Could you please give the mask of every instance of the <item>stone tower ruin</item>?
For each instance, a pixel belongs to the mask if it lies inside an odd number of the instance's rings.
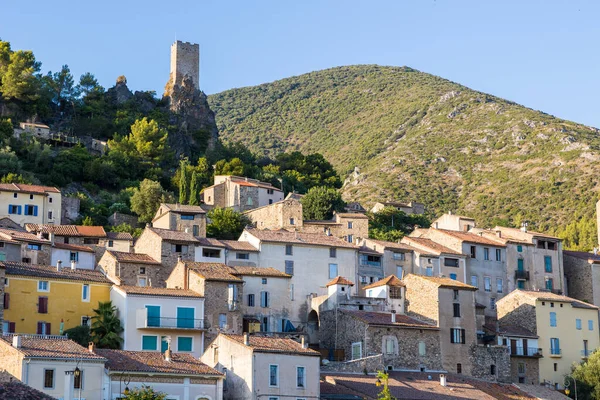
[[[177,41],[171,45],[170,74],[170,81],[174,84],[181,85],[184,77],[187,76],[192,80],[195,89],[199,89],[199,45],[187,42]]]

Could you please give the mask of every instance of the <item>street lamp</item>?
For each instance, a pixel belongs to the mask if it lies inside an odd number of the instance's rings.
[[[573,379],[574,387],[575,400],[579,399],[578,398],[577,392],[576,379],[571,376],[567,375],[566,377],[565,375],[565,380],[564,384],[565,388],[565,394],[568,396],[570,393],[570,388],[569,390],[570,383],[569,378]]]
[[[126,396],[130,393],[128,386],[131,380],[131,379],[130,375],[125,375],[125,371],[120,374],[119,380],[120,384],[119,389],[119,396],[122,394]],[[122,391],[122,384],[125,383],[125,389],[126,390]],[[121,398],[123,398],[124,397],[119,397]]]

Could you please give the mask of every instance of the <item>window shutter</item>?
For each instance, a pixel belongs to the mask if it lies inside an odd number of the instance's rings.
[[[46,323],[46,333],[47,335],[51,335],[51,323]]]
[[[454,343],[454,330],[452,327],[450,330],[450,342],[453,343]]]
[[[42,326],[42,322],[38,322],[37,325],[37,334],[42,334],[42,330],[43,330]]]
[[[46,297],[39,297],[38,306],[38,313],[47,313],[48,311],[48,298]]]
[[[20,215],[22,214],[22,206],[20,205],[18,206],[17,207],[17,214]]]
[[[461,332],[462,342],[460,343],[465,344],[466,342],[465,333],[465,329],[461,329]]]
[[[4,309],[9,309],[10,303],[10,294],[8,293],[4,293]]]
[[[14,333],[16,330],[16,323],[14,322],[9,322],[9,333]]]
[[[38,206],[33,206],[33,216],[37,216],[38,214]]]
[[[266,307],[270,307],[270,299],[269,292],[265,292],[266,303]]]

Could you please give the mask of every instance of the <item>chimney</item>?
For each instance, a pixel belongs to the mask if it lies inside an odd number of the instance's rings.
[[[15,335],[14,334],[12,343],[13,347],[18,348],[22,347],[21,346],[21,341],[22,339],[20,335]]]
[[[57,271],[61,271],[60,270],[62,266],[62,261],[60,260],[58,260],[56,266]]]
[[[304,334],[301,338],[301,345],[303,349],[307,349],[308,348],[308,344],[305,339],[305,338]]]
[[[180,254],[177,259],[179,264],[179,262],[182,262],[182,258]]]
[[[396,312],[395,310],[391,310],[391,321],[392,323],[396,323]]]
[[[91,353],[95,353],[95,344],[93,342],[89,342],[88,347],[88,351]]]
[[[440,385],[444,387],[446,387],[446,378],[445,374],[440,374]]]
[[[164,355],[165,361],[169,362],[171,361],[171,357],[172,353],[170,348],[169,348],[165,351]]]
[[[521,230],[523,232],[527,232],[527,225],[529,225],[525,222],[526,223],[522,223]]]
[[[438,222],[435,222],[435,229],[438,229]]]
[[[51,243],[52,246],[54,246],[55,242],[55,235],[53,231],[52,231],[50,232],[49,233],[49,239]]]
[[[497,229],[496,234],[498,238],[502,238],[502,233],[499,229],[498,231]]]
[[[72,260],[71,263],[71,270],[75,270],[77,265],[77,262],[74,260]]]
[[[249,344],[249,334],[245,332],[243,335],[244,339],[244,345],[248,346]]]
[[[448,211],[448,215],[452,215],[452,211]]]

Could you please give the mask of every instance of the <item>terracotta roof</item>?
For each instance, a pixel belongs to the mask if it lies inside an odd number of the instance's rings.
[[[380,240],[372,239],[371,240],[370,238],[365,240],[376,244],[377,245],[381,246],[385,249],[394,250],[403,250],[410,251],[414,250],[414,249],[407,245],[402,243],[393,242]]]
[[[112,284],[99,270],[77,269],[73,270],[68,266],[64,266],[58,272],[55,266],[31,265],[19,262],[18,262],[2,261],[0,264],[6,268],[6,275],[30,276],[39,278],[65,280],[66,280]]]
[[[396,313],[396,322],[392,322],[392,317],[390,312],[384,312],[364,311],[340,309],[339,312],[349,315],[366,323],[372,325],[397,326],[398,327],[424,328],[433,329],[438,329],[437,326],[421,321],[403,314]]]
[[[563,239],[543,233],[528,230],[526,231],[522,231],[521,229],[517,228],[504,227],[500,226],[496,226],[493,230],[499,230],[503,233],[501,234],[506,234],[510,235],[510,232],[512,232],[519,235],[526,234],[533,235],[531,236],[538,237],[552,239],[554,239],[560,241]]]
[[[249,335],[249,343],[248,347],[252,348],[254,352],[290,354],[312,356],[320,356],[320,353],[311,349],[302,347],[300,343],[288,338],[273,337],[254,335]],[[244,346],[244,336],[242,335],[225,334],[221,333],[221,336],[236,342]]]
[[[526,329],[520,326],[512,325],[501,325],[497,331],[498,334],[509,336],[523,337],[534,338],[538,338],[538,336]]]
[[[33,194],[61,193],[59,189],[55,187],[44,186],[24,184],[10,183],[0,183],[0,191],[21,192]]]
[[[66,250],[79,251],[85,252],[94,253],[93,249],[87,246],[70,244],[60,243],[55,243],[53,246],[54,248]]]
[[[263,267],[241,266],[232,266],[228,267],[232,270],[231,274],[234,275],[250,276],[273,277],[291,278],[292,276],[276,269],[271,267]]]
[[[354,283],[347,279],[341,276],[338,276],[326,284],[326,287],[328,287],[339,284],[341,285],[345,285],[354,286]]]
[[[50,241],[40,238],[36,235],[31,233],[12,229],[0,228],[0,237],[9,240],[13,240],[21,242],[29,242],[34,243],[45,244],[50,245]]]
[[[226,247],[220,240],[212,238],[197,238],[199,246],[211,247],[215,247],[224,248]]]
[[[120,286],[114,286],[114,289],[120,290],[125,293],[129,295],[154,296],[168,297],[191,298],[201,298],[205,297],[198,293],[191,290],[170,288],[149,287],[145,287],[131,286],[122,285]]]
[[[133,240],[133,236],[129,233],[127,232],[106,232],[107,239],[108,238],[112,240],[126,240],[130,241]]]
[[[87,349],[66,337],[54,336],[30,335],[21,335],[21,347],[17,348],[12,347],[13,339],[14,335],[4,335],[0,338],[12,348],[22,353],[25,357],[40,358],[50,358],[71,359],[75,360],[80,359],[104,361],[103,357],[89,352]]]
[[[203,214],[206,212],[200,206],[188,205],[177,204],[161,203],[160,207],[165,207],[171,211],[175,212],[188,213]]]
[[[110,250],[105,251],[119,262],[128,263],[144,264],[161,265],[161,263],[155,260],[150,256],[146,254],[132,253],[122,252]]]
[[[198,239],[193,236],[193,234],[182,231],[178,231],[158,228],[150,227],[146,227],[147,230],[154,233],[160,237],[164,240],[168,242],[185,243],[191,243],[195,244],[198,243]]]
[[[594,305],[572,298],[566,296],[544,291],[529,291],[521,290],[517,289],[510,293],[507,297],[513,295],[523,295],[533,299],[544,301],[553,301],[569,303],[575,308],[598,309],[598,307]]]
[[[486,245],[498,247],[505,247],[505,245],[496,240],[490,239],[484,236],[467,232],[430,228],[433,230],[438,231],[445,234],[469,243],[473,243]]]
[[[463,254],[440,244],[430,239],[419,237],[415,237],[405,236],[402,240],[404,244],[407,242],[412,245],[413,244],[425,248],[429,251],[436,255],[446,254],[459,255]]]
[[[30,232],[53,233],[57,236],[91,237],[103,238],[107,236],[103,226],[64,225],[40,224],[27,223],[29,224],[25,224],[25,228]]]
[[[25,384],[12,375],[5,371],[0,371],[0,399],[12,400],[16,399],[39,400],[55,400],[55,398],[44,393]]]
[[[412,274],[408,274],[404,279],[405,282],[407,282],[407,278],[412,277],[409,279],[416,278],[426,280],[431,282],[438,286],[438,287],[449,288],[464,290],[471,290],[475,291],[479,289],[475,287],[456,280],[451,279],[446,277],[439,277],[427,276]],[[411,285],[406,285],[409,287]]]
[[[363,289],[369,289],[382,286],[384,286],[405,287],[406,285],[398,278],[394,275],[391,275],[387,277],[376,282],[370,284],[364,287]]]
[[[293,232],[281,229],[279,230],[261,230],[254,228],[246,228],[245,232],[249,233],[262,241],[291,244],[300,244],[321,246],[343,248],[347,248],[358,249],[358,246],[353,245],[353,244],[337,238],[333,236],[329,236],[324,234],[318,234],[297,232]]]
[[[565,255],[581,259],[586,260],[591,263],[600,263],[600,254],[595,255],[592,253],[576,251],[570,251],[564,250],[563,252],[563,256]]]
[[[208,281],[242,282],[243,280],[233,275],[233,270],[228,266],[222,263],[193,262],[184,262],[185,266],[195,273],[203,278]]]
[[[365,214],[357,213],[336,213],[335,216],[338,216],[344,218],[365,219],[369,219],[368,218]]]
[[[190,354],[182,353],[172,353],[171,361],[166,361],[162,352],[113,350],[109,349],[96,349],[95,353],[107,359],[106,367],[112,372],[130,372],[154,374],[154,373],[180,375],[209,375],[219,379],[223,374],[203,363]]]
[[[105,231],[103,227],[101,226],[91,226],[75,225],[75,227],[80,236],[89,237],[97,237],[101,238],[107,236]]]
[[[257,249],[248,242],[243,241],[227,240],[222,240],[221,242],[230,250],[237,251],[258,252],[258,249]]]

